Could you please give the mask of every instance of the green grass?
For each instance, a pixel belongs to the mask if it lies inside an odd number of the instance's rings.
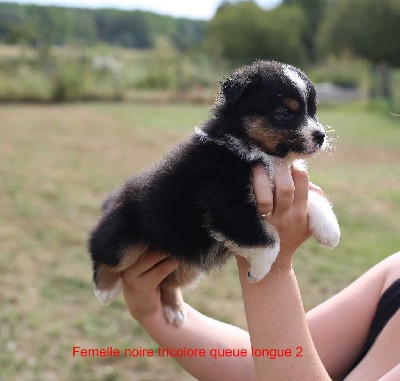
[[[133,172],[141,170],[157,159],[180,139],[190,133],[193,127],[208,116],[207,107],[183,105],[144,105],[95,103],[57,106],[0,105],[0,197],[1,201],[0,252],[0,380],[43,380],[47,379],[72,380],[191,380],[173,361],[157,359],[84,359],[71,357],[71,346],[99,348],[111,345],[118,348],[139,347],[153,348],[155,344],[126,311],[122,298],[108,307],[103,307],[95,300],[92,289],[90,264],[86,250],[86,235],[98,216],[99,204],[105,194]],[[360,107],[321,110],[320,120],[335,129],[336,149],[311,161],[310,178],[323,188],[334,204],[342,229],[342,239],[338,248],[332,251],[323,249],[310,240],[297,254],[295,265],[306,307],[310,308],[346,285],[368,268],[400,247],[399,205],[400,173],[400,119],[388,115],[369,112]],[[194,307],[215,318],[245,327],[245,320],[235,266],[232,262],[220,272],[215,271],[194,290],[187,292],[185,297]]]

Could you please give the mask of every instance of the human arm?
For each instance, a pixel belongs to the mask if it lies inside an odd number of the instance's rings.
[[[392,368],[396,359],[391,359],[392,363],[388,365],[389,357],[386,352],[393,353],[392,348],[397,348],[396,335],[392,335],[393,343],[383,343],[378,340],[363,363],[358,366],[348,375],[350,369],[360,354],[375,314],[380,297],[384,291],[396,280],[400,278],[400,253],[396,253],[383,260],[362,275],[340,292],[307,313],[308,324],[317,350],[327,370],[334,380],[341,380],[347,375],[349,379],[363,379],[359,372],[366,371],[370,374],[375,371],[382,374]],[[386,361],[377,360],[382,358]],[[385,328],[389,328],[389,323]]]
[[[252,346],[256,349],[284,349],[287,355],[273,360],[267,356],[255,356],[254,360],[258,379],[285,380],[291,380],[304,379],[305,373],[308,380],[316,380],[321,381],[330,379],[318,355],[311,338],[296,278],[292,268],[292,256],[300,244],[310,236],[307,220],[307,209],[308,177],[305,171],[293,170],[291,177],[288,168],[282,166],[280,170],[283,175],[276,177],[275,191],[278,196],[275,201],[273,212],[270,222],[276,227],[280,235],[281,245],[280,253],[269,274],[258,283],[249,283],[246,279],[246,270],[247,266],[244,260],[238,257],[238,266],[247,320]]]
[[[365,341],[381,295],[394,281],[400,278],[400,253],[396,253],[382,261],[362,275],[342,291],[335,295],[306,314],[306,319],[311,336],[319,357],[330,377],[335,380],[342,380],[345,376],[347,381],[354,380],[367,379],[366,374],[371,379],[377,379],[382,375],[389,371],[381,380],[394,380],[400,373],[400,369],[398,364],[400,358],[396,339],[399,325],[396,325],[399,320],[393,319],[386,329],[394,329],[392,334],[388,331],[378,340],[363,361],[349,374],[351,367],[360,354]],[[291,258],[291,254],[296,247],[296,232],[290,233],[289,225],[280,232],[282,243],[295,243],[291,248],[286,249],[282,247],[278,260],[286,259],[285,253],[290,254],[287,258]],[[254,302],[256,295],[250,294],[244,297],[245,301],[256,304],[252,309],[260,311],[260,306]],[[243,272],[241,272],[242,286],[245,290],[253,286],[243,281]],[[259,332],[253,333],[249,324],[251,337],[256,337],[252,342],[254,347],[254,340],[259,340]],[[267,302],[265,293],[261,293],[260,297],[262,302]],[[270,274],[261,282],[267,282],[270,275],[276,268],[272,267]],[[271,344],[271,332],[266,332],[266,336]],[[267,374],[271,377],[273,369],[269,366]],[[268,316],[267,308],[259,315]],[[287,373],[291,368],[285,366],[284,371],[287,378]],[[278,312],[286,312],[286,308],[279,308]],[[290,239],[284,236],[288,231],[291,235]],[[288,176],[282,176],[283,180],[291,180]],[[278,289],[274,295],[276,296],[283,291]],[[312,379],[310,374],[307,370],[307,379]],[[282,301],[287,302],[287,298],[281,297]],[[290,281],[286,281],[286,287],[290,285]],[[321,191],[313,186],[313,190]],[[279,226],[279,222],[271,222]],[[302,189],[297,184],[296,189]],[[299,221],[299,227],[304,226]],[[249,313],[255,319],[253,312]],[[289,337],[295,337],[296,332]],[[280,365],[275,361],[273,365]],[[263,286],[261,283],[254,286]],[[263,367],[268,365],[262,362]],[[279,323],[283,324],[282,318]],[[260,322],[256,320],[255,324]]]
[[[312,338],[319,355],[330,375],[334,379],[342,379],[358,354],[366,335],[382,290],[386,288],[396,279],[400,277],[400,253],[388,258],[366,273],[344,290],[308,313],[307,319]],[[248,333],[235,327],[218,322],[201,314],[187,306],[188,320],[178,331],[174,326],[166,325],[162,314],[158,288],[159,283],[177,266],[172,260],[156,254],[148,254],[124,274],[124,293],[128,307],[132,315],[160,345],[175,348],[184,345],[196,348],[211,348],[220,345],[230,348],[246,348],[250,350],[250,341]],[[255,379],[254,365],[251,358],[227,359],[216,361],[210,358],[192,359],[178,359],[182,366],[199,379],[218,380],[226,378],[232,380]],[[262,168],[254,168],[253,173],[253,185],[260,214],[267,214],[272,208],[273,202],[268,177]],[[288,242],[292,245],[289,252],[299,245],[299,241],[282,237],[282,243]],[[392,375],[399,371],[397,366],[382,379],[391,381]],[[314,190],[321,191],[311,184]],[[181,335],[183,328],[186,333]],[[278,169],[277,176],[281,175]]]
[[[149,334],[160,347],[175,349],[181,348],[204,349],[208,355],[211,348],[240,349],[247,349],[250,353],[250,342],[248,333],[240,328],[211,319],[185,304],[186,319],[185,324],[178,328],[166,322],[162,310],[160,299],[159,285],[164,278],[176,268],[177,264],[166,256],[155,253],[144,256],[133,266],[124,272],[123,277],[124,282],[123,289],[125,299],[130,313]],[[236,380],[255,380],[255,370],[251,356],[237,358],[227,357],[216,360],[209,356],[204,357],[194,356],[175,358],[181,366],[199,380],[219,381],[223,379]]]
[[[174,268],[174,263],[169,259],[165,259],[153,255],[144,257],[134,266],[124,273],[124,295],[131,313],[160,346],[175,348],[184,347],[203,348],[207,351],[212,348],[245,349],[251,354],[251,347],[248,333],[236,327],[218,322],[203,315],[186,305],[187,319],[184,325],[178,329],[165,323],[161,308],[158,285]],[[273,220],[277,225],[284,239],[281,239],[281,250],[292,253],[309,235],[308,231],[298,230],[298,222],[307,223],[303,220],[297,221],[296,213],[287,215],[285,199],[294,197],[294,190],[290,172],[284,166],[277,168],[275,194],[276,204]],[[177,359],[182,366],[198,379],[217,380],[227,377],[231,380],[256,379],[252,356],[241,358],[226,358],[215,360],[209,356],[204,358],[197,357]],[[266,214],[273,208],[273,197],[268,177],[262,167],[254,167],[253,172],[253,186],[260,214]],[[293,171],[294,178],[298,185],[296,200],[301,199],[303,203],[308,191],[308,179],[297,175],[298,171]],[[291,218],[290,223],[283,223],[287,217]],[[286,257],[279,256],[277,263]],[[287,190],[287,180],[292,186]],[[281,301],[277,300],[275,305],[279,306]],[[268,322],[268,316],[264,316],[264,321]],[[294,207],[298,206],[299,202],[295,202]]]
[[[400,378],[400,363],[399,363],[390,371],[377,381],[398,381]]]
[[[323,364],[330,377],[335,380],[341,380],[347,376],[346,380],[353,380],[366,379],[366,374],[372,379],[378,379],[380,375],[392,369],[383,379],[391,380],[400,372],[399,367],[392,368],[399,360],[396,350],[390,350],[390,357],[387,352],[390,347],[397,348],[397,343],[393,334],[386,343],[378,339],[375,346],[370,351],[368,358],[350,373],[351,367],[360,354],[365,341],[381,295],[387,287],[400,277],[400,253],[396,253],[382,261],[361,276],[342,291],[335,295],[306,314],[306,319],[312,342],[308,341],[314,356],[312,360]],[[301,242],[301,229],[290,232],[290,217],[280,219],[287,222],[285,228],[280,230],[281,241],[284,245],[294,243],[293,247],[282,247],[276,266],[272,268],[270,274],[255,287],[262,287],[262,282],[268,282],[268,277],[273,275],[275,270],[281,270],[280,262],[285,258],[284,269],[290,268],[290,259],[297,246],[296,234],[300,235]],[[264,317],[270,314],[268,307],[274,310],[273,304],[279,293],[287,292],[289,284],[293,286],[293,298],[298,291],[296,279],[294,277],[283,283],[283,289],[271,290],[272,302],[268,305],[268,288],[260,290],[260,300],[267,307],[259,314]],[[256,314],[261,309],[260,304],[255,302],[257,293],[249,293],[246,297],[244,293],[245,305],[250,303],[250,312],[247,316],[254,320],[256,326],[261,323]],[[253,347],[257,341],[261,341],[260,334],[263,328],[272,348],[274,326],[260,327],[254,333],[248,320]],[[293,309],[296,304],[288,303],[288,297],[282,296],[281,300],[292,307],[288,308],[280,307],[277,313],[293,312],[293,316],[304,317],[304,312]],[[293,201],[292,208],[287,208],[289,212],[294,213],[300,211],[298,218],[302,218],[301,208],[296,207],[300,198],[306,195],[296,192],[298,199]],[[306,332],[302,332],[300,328],[304,328],[304,322],[298,327],[294,326],[295,331],[291,333],[289,329],[284,333],[290,333],[289,338],[293,340],[297,334],[305,334],[304,338],[308,338]],[[283,371],[287,379],[297,379],[302,377],[289,376],[288,372],[293,369],[286,362]],[[243,291],[249,290],[253,286],[243,281],[243,271],[240,272]],[[303,189],[296,178],[297,174],[302,176],[306,173],[294,173],[294,181],[297,182],[296,189]],[[277,213],[277,208],[285,209],[282,205],[275,205],[275,216],[284,215],[284,211]],[[271,377],[274,369],[270,366],[263,370]],[[264,361],[256,358],[255,362],[261,363],[261,367],[265,368],[269,365]],[[275,184],[281,191],[292,184]],[[294,364],[294,371],[302,371],[298,365],[307,364],[302,359],[302,364]],[[306,368],[307,379],[312,380],[312,374],[307,370],[308,364]],[[276,180],[290,181],[290,177],[283,176]],[[287,324],[280,315],[278,324]],[[279,228],[279,221],[274,221],[274,216],[271,222]],[[313,349],[317,350],[320,361],[316,358]],[[306,227],[300,220],[297,227]],[[303,345],[297,344],[303,348],[302,355],[306,353]],[[278,341],[283,343],[282,337],[278,336]],[[277,361],[271,362],[275,366],[279,365]],[[301,298],[298,292],[298,302],[301,303]],[[277,286],[278,282],[272,282],[272,286]],[[314,191],[321,191],[313,186]],[[292,202],[289,196],[288,205]],[[317,380],[325,378],[317,376]],[[396,324],[394,318],[391,323]],[[285,202],[285,198],[279,198]],[[290,237],[285,236],[290,233]]]

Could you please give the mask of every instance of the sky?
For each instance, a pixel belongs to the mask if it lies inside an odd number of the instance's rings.
[[[145,10],[177,17],[184,17],[196,19],[209,19],[213,17],[218,6],[223,0],[7,0],[10,2],[25,4],[29,3],[43,5],[52,5],[78,7],[93,8],[114,8],[130,10],[138,9],[139,10]],[[280,2],[280,0],[258,0],[257,3],[261,6],[267,8],[271,8]]]

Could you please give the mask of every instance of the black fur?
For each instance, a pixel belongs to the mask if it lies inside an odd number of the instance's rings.
[[[121,254],[127,248],[142,242],[149,243],[150,249],[168,253],[173,256],[202,267],[210,265],[207,255],[211,246],[218,243],[210,236],[210,229],[223,233],[227,237],[243,246],[265,246],[271,242],[271,238],[265,235],[254,201],[249,199],[251,191],[250,170],[252,164],[235,155],[225,147],[217,146],[211,142],[202,142],[197,135],[179,146],[158,166],[128,181],[108,208],[97,227],[92,233],[90,240],[90,250],[95,261],[111,265],[117,265]]]
[[[105,202],[105,211],[99,222],[90,235],[89,248],[94,264],[101,263],[117,267],[128,249],[142,243],[148,244],[149,249],[167,253],[174,257],[205,270],[223,261],[226,257],[226,249],[221,241],[215,239],[215,232],[221,233],[224,237],[241,247],[267,247],[273,245],[275,240],[265,227],[265,223],[258,214],[251,183],[251,167],[256,162],[263,162],[261,157],[246,157],[223,143],[228,135],[237,139],[246,149],[257,148],[267,154],[282,157],[290,153],[302,153],[307,149],[300,131],[307,117],[316,118],[315,89],[302,72],[293,68],[307,85],[307,100],[303,97],[300,90],[284,74],[281,62],[261,61],[236,71],[221,84],[221,91],[213,107],[214,116],[201,127],[206,137],[195,134],[179,145],[154,167],[130,179]],[[246,118],[257,116],[277,134],[282,134],[282,142],[269,149],[261,146],[248,135],[245,123]],[[298,112],[289,111],[284,103],[287,98],[294,99],[300,104]]]

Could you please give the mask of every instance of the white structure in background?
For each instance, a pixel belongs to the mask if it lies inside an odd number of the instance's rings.
[[[320,101],[350,101],[362,99],[362,95],[359,88],[356,87],[352,88],[347,88],[338,86],[331,83],[316,83],[315,86],[317,92],[317,96]]]
[[[93,58],[93,65],[95,69],[100,70],[109,70],[113,72],[115,74],[120,74],[122,70],[123,65],[122,64],[119,60],[112,56],[108,56],[98,55]]]

